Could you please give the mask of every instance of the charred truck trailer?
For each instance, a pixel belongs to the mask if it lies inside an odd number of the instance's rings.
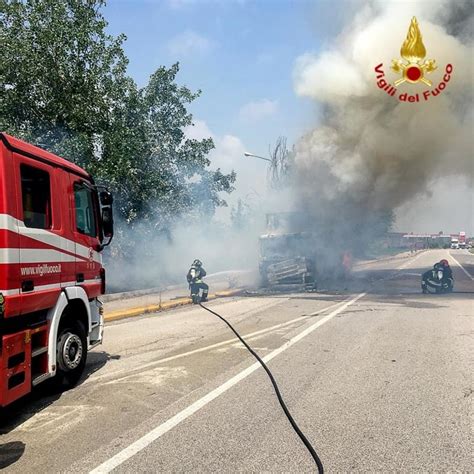
[[[298,289],[317,290],[315,236],[310,232],[302,231],[303,216],[299,213],[291,212],[284,213],[272,213],[266,215],[266,234],[261,235],[259,239],[260,255],[259,267],[262,285],[269,288],[285,290]]]
[[[271,289],[276,289],[285,291],[297,290],[316,291],[318,281],[324,280],[328,282],[347,278],[351,272],[352,264],[352,254],[346,247],[346,242],[339,235],[326,235],[314,228],[311,217],[301,212],[282,212],[267,214],[266,219],[266,233],[260,236],[259,242],[260,252],[259,266],[262,285]]]
[[[102,342],[103,330],[102,306],[97,297],[105,292],[105,273],[100,252],[113,236],[112,197],[105,189],[100,190],[86,171],[66,160],[5,134],[0,135],[0,408],[30,392],[33,386],[54,377],[60,385],[71,386],[79,380],[84,368],[88,350]]]

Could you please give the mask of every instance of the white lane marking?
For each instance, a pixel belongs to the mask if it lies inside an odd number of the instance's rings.
[[[142,371],[143,369],[185,357],[217,348],[229,344],[240,342],[237,338],[233,338],[224,341],[182,353],[140,365],[139,369]],[[344,303],[344,301],[342,301],[326,307],[307,315],[296,318],[286,322],[282,323],[250,333],[243,335],[245,339],[253,338],[253,337],[264,334],[306,319],[312,316],[316,316]],[[129,374],[133,369],[124,369],[113,373],[100,375],[96,377],[91,377],[81,384],[84,385],[91,383],[95,383],[101,380],[116,376],[122,373],[125,373]],[[121,380],[120,377],[117,381]]]
[[[186,419],[260,368],[260,364],[257,362],[236,375],[165,422],[152,430],[148,433],[106,461],[90,472],[89,474],[108,473],[129,459]],[[278,348],[262,358],[264,362],[268,362],[297,343],[302,339],[343,311],[348,307],[366,295],[366,293],[361,293],[332,312],[307,328]]]
[[[474,280],[474,278],[452,254],[449,254],[450,258],[452,258],[454,261],[473,282]]]
[[[422,252],[412,259],[406,262],[400,266],[396,268],[396,270],[400,270],[404,269],[413,263],[421,257],[424,253],[425,252]]]

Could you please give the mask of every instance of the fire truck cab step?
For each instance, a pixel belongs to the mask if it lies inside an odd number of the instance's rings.
[[[91,349],[101,344],[102,341],[100,340],[92,340],[94,341],[90,341],[89,348],[90,349]]]
[[[42,354],[48,351],[48,347],[46,346],[44,347],[39,347],[32,350],[32,358],[33,358]]]
[[[34,375],[32,378],[32,386],[35,386],[47,379],[52,377],[50,373],[45,373],[43,374]]]

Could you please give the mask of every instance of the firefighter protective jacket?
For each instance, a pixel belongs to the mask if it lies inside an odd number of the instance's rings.
[[[187,278],[188,283],[200,283],[205,276],[206,276],[206,272],[203,267],[191,266],[190,270],[188,271]]]

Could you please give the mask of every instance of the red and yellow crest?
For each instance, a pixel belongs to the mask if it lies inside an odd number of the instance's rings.
[[[405,82],[414,83],[422,82],[428,86],[432,85],[431,81],[427,80],[424,76],[437,68],[436,61],[432,59],[424,60],[426,54],[426,50],[422,40],[422,36],[418,24],[417,19],[413,17],[410,24],[406,38],[402,45],[400,52],[403,59],[396,59],[392,60],[391,70],[402,74],[401,78],[395,81],[395,85],[397,86]]]

